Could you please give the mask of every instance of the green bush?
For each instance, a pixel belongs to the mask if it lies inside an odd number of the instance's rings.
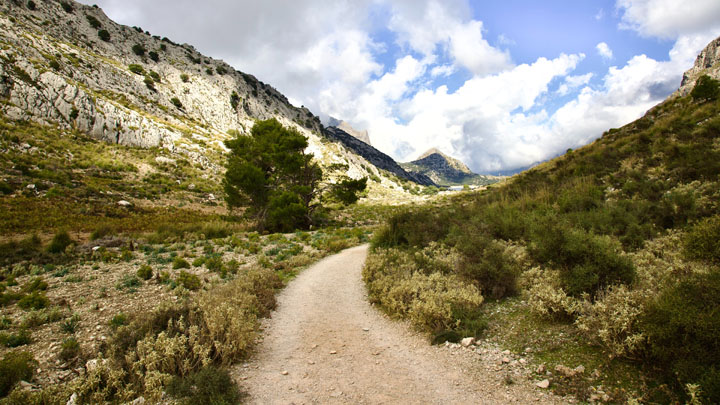
[[[664,372],[668,378],[675,378],[682,384],[697,383],[701,385],[702,395],[707,403],[720,403],[720,341],[718,337],[720,325],[720,272],[717,268],[708,274],[696,274],[661,293],[657,300],[650,305],[641,324],[648,341],[648,363],[656,366],[658,370]]]
[[[36,9],[36,5],[34,1],[30,0],[26,3],[27,8],[32,11]]]
[[[716,264],[720,263],[720,214],[706,219],[694,225],[686,235],[684,239],[684,253],[688,258],[708,261]]]
[[[153,275],[153,270],[151,266],[147,265],[142,265],[137,271],[136,273],[137,277],[143,280],[149,280]]]
[[[16,333],[7,334],[5,333],[0,333],[0,345],[3,345],[7,347],[12,348],[29,344],[32,341],[30,332],[26,329],[22,329]]]
[[[120,313],[116,315],[109,321],[109,325],[114,329],[128,324],[128,319],[127,315],[123,313]]]
[[[36,277],[30,280],[22,287],[21,291],[25,293],[31,293],[37,291],[43,291],[47,290],[48,286],[47,282],[46,282],[40,277]]]
[[[717,99],[720,92],[720,82],[714,79],[707,75],[703,75],[699,77],[691,93],[692,98],[697,101],[711,101]]]
[[[144,73],[144,69],[141,65],[137,64],[130,64],[128,67],[128,68],[131,72],[139,75],[143,75]]]
[[[506,254],[503,247],[483,234],[469,230],[462,230],[462,234],[456,235],[454,246],[461,255],[460,264],[456,271],[462,277],[475,283],[485,298],[498,299],[518,294],[517,280],[520,273],[520,268],[513,258]]]
[[[227,71],[225,67],[221,66],[217,66],[216,69],[216,70],[219,75],[223,75],[227,73]]]
[[[80,318],[79,315],[74,315],[69,319],[68,319],[62,323],[61,324],[60,326],[62,331],[66,333],[71,334],[75,333],[79,325]]]
[[[570,228],[566,225],[558,224],[556,218],[551,218],[537,224],[533,232],[532,241],[530,245],[530,253],[540,263],[558,268],[563,288],[567,294],[576,297],[586,293],[594,296],[600,289],[613,284],[630,284],[635,278],[635,269],[633,263],[628,257],[622,254],[619,245],[608,237],[595,235],[582,230]]]
[[[161,76],[155,71],[151,71],[150,70],[149,75],[153,80],[155,82],[160,83],[161,81]]]
[[[448,234],[450,226],[449,215],[428,209],[409,211],[392,216],[388,221],[387,225],[382,228],[375,234],[371,243],[373,247],[381,247],[383,248],[401,246],[425,247],[431,242],[441,240]]]
[[[233,91],[230,97],[230,102],[233,109],[235,109],[238,107],[240,100],[240,96],[236,93],[238,92]]]
[[[139,56],[143,56],[145,54],[146,50],[143,46],[139,44],[135,44],[132,48],[133,53],[134,53]]]
[[[182,286],[187,289],[192,291],[200,289],[201,284],[200,280],[195,274],[189,273],[183,270],[179,274],[176,279],[176,283]]]
[[[168,394],[173,397],[184,399],[184,403],[191,405],[220,404],[231,404],[240,403],[241,396],[237,386],[227,370],[210,366],[208,366],[188,376],[184,377],[175,376],[168,386]]]
[[[86,15],[86,18],[88,22],[92,27],[96,29],[100,28],[102,24],[97,19],[97,18],[91,15]]]
[[[73,13],[74,10],[71,4],[67,3],[68,2],[61,1],[60,4],[64,11],[68,13]]]
[[[25,296],[18,301],[17,305],[21,308],[25,310],[36,310],[44,308],[49,305],[49,299],[42,293],[36,291]]]
[[[74,243],[67,231],[61,231],[56,233],[47,248],[47,252],[55,254],[64,253],[68,246]]]
[[[190,264],[183,258],[179,257],[175,257],[173,261],[173,266],[172,264],[173,269],[183,269],[190,268]]]
[[[181,109],[183,108],[183,104],[182,103],[177,97],[174,97],[170,99],[171,102],[176,108]]]
[[[154,80],[149,76],[147,76],[144,78],[144,82],[147,88],[152,91],[156,91],[155,84]]]
[[[63,341],[61,347],[61,351],[59,355],[60,359],[67,362],[74,359],[79,355],[80,351],[80,345],[75,337],[69,337]]]
[[[0,397],[4,397],[8,395],[16,383],[22,380],[30,380],[33,376],[37,363],[31,353],[27,352],[7,352],[0,362]]]
[[[149,55],[149,58],[155,62],[159,62],[159,55],[158,53],[154,51],[150,51],[148,55]]]
[[[90,240],[93,241],[103,238],[114,233],[115,232],[113,228],[109,226],[105,225],[102,225],[91,232],[90,236]]]
[[[109,42],[111,38],[111,37],[110,33],[106,30],[103,29],[98,31],[98,37],[102,40],[106,42]]]
[[[182,82],[187,83],[189,80],[189,76],[187,74],[183,73],[180,76]]]

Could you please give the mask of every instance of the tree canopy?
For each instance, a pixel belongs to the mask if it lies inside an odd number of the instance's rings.
[[[331,183],[324,178],[322,169],[313,159],[313,155],[305,153],[308,143],[307,138],[294,128],[285,128],[275,119],[256,122],[251,131],[250,136],[238,135],[225,143],[230,150],[226,166],[227,170],[223,182],[228,208],[246,207],[245,215],[257,221],[257,226],[262,230],[288,232],[297,229],[306,229],[313,223],[315,210],[325,202],[332,200],[347,204],[354,203],[358,198],[358,193],[366,189],[366,178],[356,180],[343,176]]]

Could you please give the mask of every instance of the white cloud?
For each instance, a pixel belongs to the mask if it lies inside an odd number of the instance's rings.
[[[557,92],[560,96],[564,96],[568,94],[572,90],[574,90],[580,87],[588,84],[594,75],[593,73],[588,73],[583,75],[567,76],[565,77],[565,81],[558,88]]]
[[[669,39],[673,39],[683,35],[713,32],[717,33],[720,26],[720,0],[695,0],[689,2],[674,0],[617,0],[616,7],[622,14],[621,28],[632,29],[645,36]]]
[[[608,60],[612,59],[613,57],[613,53],[608,44],[604,42],[599,42],[596,46],[598,53],[603,59]]]

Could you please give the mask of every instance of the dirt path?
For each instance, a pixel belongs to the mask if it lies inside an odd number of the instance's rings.
[[[426,339],[414,333],[402,323],[391,321],[369,305],[361,278],[361,271],[367,252],[367,246],[359,246],[327,258],[301,273],[280,295],[278,309],[265,325],[265,338],[253,360],[235,370],[242,386],[250,395],[248,402],[258,404],[314,404],[337,403],[370,404],[406,404],[551,403],[561,403],[561,399],[553,397],[537,388],[525,377],[515,378],[516,382],[509,385],[504,382],[505,374],[496,361],[484,361],[488,356],[471,350],[429,345]]]

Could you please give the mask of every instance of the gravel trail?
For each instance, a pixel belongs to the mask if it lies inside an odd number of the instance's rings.
[[[535,387],[527,378],[515,378],[515,383],[509,385],[504,382],[505,375],[498,364],[483,359],[487,356],[470,350],[428,345],[427,339],[412,331],[406,324],[390,320],[368,303],[360,273],[369,248],[365,245],[349,249],[324,259],[300,274],[278,297],[278,308],[264,324],[264,338],[250,362],[236,368],[235,375],[241,382],[241,386],[249,395],[247,402],[255,404],[429,404],[562,403],[563,400]]]

